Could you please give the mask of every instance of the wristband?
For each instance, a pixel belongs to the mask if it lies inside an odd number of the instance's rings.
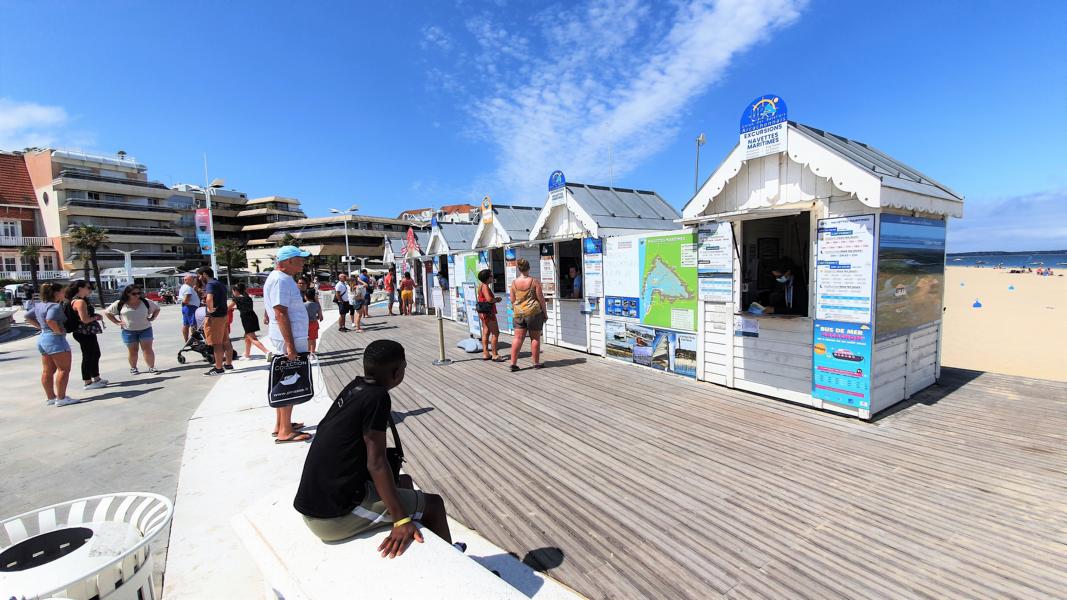
[[[396,528],[409,523],[412,522],[412,517],[408,516],[394,522],[392,527]]]

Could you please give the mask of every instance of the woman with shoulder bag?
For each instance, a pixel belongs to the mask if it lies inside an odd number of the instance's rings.
[[[107,308],[105,314],[109,320],[122,327],[121,334],[123,342],[127,347],[131,375],[138,375],[138,350],[139,348],[149,368],[149,374],[159,374],[154,366],[155,358],[153,347],[153,337],[152,322],[158,316],[160,308],[142,295],[141,287],[134,285],[128,285],[123,290],[120,298]]]
[[[85,280],[77,280],[68,287],[65,294],[66,300],[64,304],[67,311],[67,329],[78,343],[82,351],[81,372],[85,390],[99,389],[106,386],[108,381],[100,378],[99,367],[101,352],[97,336],[102,332],[102,316],[95,314],[95,310],[87,298],[91,293],[91,286]]]
[[[483,350],[483,360],[498,362],[505,360],[499,354],[499,327],[497,319],[497,309],[496,304],[502,300],[495,296],[491,286],[494,280],[492,273],[489,269],[484,269],[477,274],[480,282],[477,293],[477,302],[476,307],[481,323],[481,339]],[[492,357],[489,353],[489,341],[492,341]]]
[[[514,313],[514,326],[515,332],[512,344],[510,371],[518,371],[517,360],[525,336],[529,334],[534,365],[532,367],[539,370],[542,366],[540,359],[540,342],[547,309],[540,281],[529,275],[530,265],[527,259],[521,257],[517,262],[519,275],[512,283],[510,292]]]

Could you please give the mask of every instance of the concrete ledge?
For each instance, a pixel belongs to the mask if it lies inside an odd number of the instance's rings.
[[[425,542],[412,544],[402,556],[395,559],[383,559],[376,550],[389,531],[382,529],[341,543],[325,544],[309,531],[299,514],[292,507],[290,494],[265,500],[234,518],[231,522],[242,542],[271,588],[273,597],[294,600],[340,598],[362,599],[409,598],[466,599],[524,599],[528,597],[485,568],[420,525]]]

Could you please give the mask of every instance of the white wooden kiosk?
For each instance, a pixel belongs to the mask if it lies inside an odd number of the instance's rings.
[[[698,326],[698,379],[867,419],[935,382],[939,374],[946,220],[962,216],[962,196],[868,145],[783,119],[767,128],[781,133],[765,145],[745,136],[743,116],[741,141],[683,209],[683,225],[698,227],[699,281],[703,316]],[[787,307],[782,289],[771,270],[785,259],[793,263],[795,295]],[[800,315],[750,314],[751,302],[766,305],[776,292],[779,305]],[[778,112],[784,118],[784,101]]]
[[[408,243],[407,238],[386,238],[384,246],[383,263],[387,269],[391,266],[396,267],[398,281],[402,277],[405,271],[411,272],[418,285],[416,296],[416,307],[430,306],[430,299],[427,293],[430,288],[425,285],[428,278],[426,266],[433,260],[426,256],[425,252],[430,240],[430,232],[426,230],[413,230],[418,245],[412,248]],[[397,302],[399,302],[399,292],[397,292]]]
[[[677,229],[678,212],[654,191],[619,188],[566,182],[562,172],[556,170],[550,178],[548,199],[532,229],[524,252],[537,254],[538,273],[545,291],[548,312],[543,339],[547,343],[595,354],[604,354],[604,296],[602,275],[593,271],[603,266],[603,239],[616,236]],[[579,298],[572,297],[572,281],[567,272],[571,266],[579,267],[584,284]]]
[[[540,215],[540,209],[532,206],[518,206],[492,205],[491,209],[482,216],[475,233],[471,249],[478,252],[478,269],[490,268],[496,280],[493,293],[503,301],[498,305],[497,321],[501,330],[509,333],[513,333],[513,314],[508,291],[511,283],[516,276],[515,262],[521,254],[529,260],[531,265],[531,274],[536,277],[539,272],[537,268],[538,256],[535,248],[530,252],[529,242],[530,234]]]
[[[474,281],[467,281],[470,269],[476,267],[477,253],[470,249],[478,225],[462,223],[438,223],[434,218],[429,239],[424,254],[431,259],[432,274],[431,279],[435,288],[440,290],[440,296],[431,289],[431,299],[440,299],[443,317],[466,323],[467,319],[463,301],[463,285]],[[436,300],[432,300],[431,305],[436,306]]]

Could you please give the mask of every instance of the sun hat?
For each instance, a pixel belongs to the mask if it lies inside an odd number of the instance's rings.
[[[302,250],[295,246],[290,245],[279,248],[276,254],[276,261],[280,262],[297,257],[307,257],[311,255],[310,252]]]

